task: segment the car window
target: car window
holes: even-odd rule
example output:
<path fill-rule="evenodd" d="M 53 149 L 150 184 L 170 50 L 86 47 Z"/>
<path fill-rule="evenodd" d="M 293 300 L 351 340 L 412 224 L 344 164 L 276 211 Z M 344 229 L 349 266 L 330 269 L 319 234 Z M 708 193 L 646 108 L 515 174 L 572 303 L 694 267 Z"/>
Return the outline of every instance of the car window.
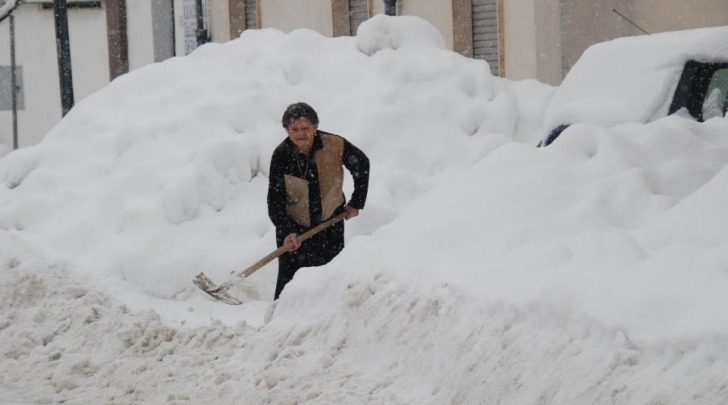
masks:
<path fill-rule="evenodd" d="M 709 83 L 702 106 L 703 118 L 705 120 L 712 118 L 725 116 L 728 105 L 728 68 L 723 68 L 715 71 Z"/>
<path fill-rule="evenodd" d="M 702 123 L 706 119 L 724 115 L 726 95 L 728 91 L 728 62 L 721 61 L 705 62 L 691 60 L 686 62 L 671 103 L 668 114 L 673 114 L 683 111 Z"/>

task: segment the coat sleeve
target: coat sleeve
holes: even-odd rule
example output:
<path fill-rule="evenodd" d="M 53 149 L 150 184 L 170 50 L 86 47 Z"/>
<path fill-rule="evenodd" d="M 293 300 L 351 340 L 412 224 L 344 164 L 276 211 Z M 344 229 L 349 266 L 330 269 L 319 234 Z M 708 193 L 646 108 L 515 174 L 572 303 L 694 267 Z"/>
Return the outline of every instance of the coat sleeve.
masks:
<path fill-rule="evenodd" d="M 354 190 L 348 204 L 353 207 L 359 209 L 363 209 L 365 205 L 368 191 L 370 165 L 368 157 L 358 148 L 346 140 L 344 140 L 344 149 L 343 164 L 351 174 L 354 182 Z"/>
<path fill-rule="evenodd" d="M 285 159 L 284 154 L 280 150 L 276 149 L 273 154 L 269 172 L 269 184 L 267 197 L 268 213 L 269 217 L 279 232 L 285 235 L 292 233 L 302 233 L 302 227 L 297 224 L 287 215 L 286 206 L 287 198 L 284 173 L 284 163 Z"/>

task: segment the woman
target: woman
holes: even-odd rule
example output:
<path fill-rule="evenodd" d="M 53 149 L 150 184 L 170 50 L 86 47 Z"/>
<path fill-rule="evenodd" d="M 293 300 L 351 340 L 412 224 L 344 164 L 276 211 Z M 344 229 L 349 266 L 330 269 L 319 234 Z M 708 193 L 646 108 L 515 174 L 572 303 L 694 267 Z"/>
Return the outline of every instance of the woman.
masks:
<path fill-rule="evenodd" d="M 345 219 L 356 217 L 365 204 L 368 189 L 369 161 L 366 154 L 342 137 L 318 130 L 319 119 L 315 110 L 307 104 L 301 102 L 290 105 L 283 114 L 282 123 L 288 134 L 287 138 L 274 150 L 271 162 L 267 200 L 269 216 L 276 228 L 276 242 L 279 247 L 286 243 L 291 243 L 293 247 L 291 251 L 280 256 L 278 276 L 274 299 L 278 299 L 282 290 L 301 267 L 321 266 L 332 260 L 344 247 L 344 223 L 341 221 L 322 231 L 302 244 L 298 239 L 299 235 L 334 216 L 345 211 Z M 354 182 L 354 190 L 348 203 L 343 192 L 343 167 L 350 172 Z"/>

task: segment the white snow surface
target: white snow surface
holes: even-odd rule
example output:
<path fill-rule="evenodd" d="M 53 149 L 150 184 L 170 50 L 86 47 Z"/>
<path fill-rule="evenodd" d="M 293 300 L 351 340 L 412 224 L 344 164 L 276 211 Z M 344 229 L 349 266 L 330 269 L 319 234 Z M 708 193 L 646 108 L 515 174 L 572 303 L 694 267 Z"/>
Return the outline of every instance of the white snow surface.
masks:
<path fill-rule="evenodd" d="M 536 148 L 544 111 L 555 89 L 534 81 L 514 82 L 492 77 L 484 63 L 446 51 L 433 28 L 420 19 L 377 16 L 364 24 L 355 38 L 327 38 L 306 29 L 287 34 L 271 29 L 248 31 L 231 43 L 205 45 L 193 53 L 131 72 L 79 103 L 39 145 L 7 153 L 0 162 L 0 403 L 140 404 L 726 404 L 728 394 L 728 118 L 713 119 L 701 124 L 673 116 L 646 124 L 578 125 L 548 148 Z M 232 307 L 212 300 L 190 282 L 200 270 L 221 283 L 276 248 L 265 204 L 269 155 L 285 136 L 279 120 L 287 104 L 305 100 L 318 110 L 323 130 L 341 134 L 369 154 L 372 165 L 368 202 L 360 216 L 347 222 L 346 249 L 326 267 L 302 269 L 275 304 L 272 300 L 277 265 L 270 263 L 232 291 L 246 302 Z"/>

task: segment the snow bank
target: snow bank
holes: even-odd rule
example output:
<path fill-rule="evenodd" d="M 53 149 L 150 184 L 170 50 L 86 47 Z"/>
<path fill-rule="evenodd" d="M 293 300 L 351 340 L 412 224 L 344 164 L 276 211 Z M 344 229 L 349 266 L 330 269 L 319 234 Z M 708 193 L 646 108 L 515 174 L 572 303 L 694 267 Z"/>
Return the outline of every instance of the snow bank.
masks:
<path fill-rule="evenodd" d="M 270 250 L 274 230 L 265 214 L 266 176 L 272 149 L 286 136 L 279 123 L 283 109 L 292 102 L 306 100 L 320 111 L 323 129 L 344 135 L 372 155 L 382 155 L 374 169 L 368 223 L 351 226 L 354 235 L 368 232 L 391 220 L 397 212 L 417 198 L 435 178 L 475 163 L 486 132 L 511 133 L 518 118 L 517 99 L 496 88 L 485 64 L 444 50 L 434 28 L 420 19 L 394 20 L 382 15 L 369 21 L 360 37 L 328 39 L 310 30 L 299 30 L 287 35 L 275 30 L 247 31 L 238 41 L 205 46 L 189 57 L 173 59 L 121 76 L 102 91 L 85 99 L 47 136 L 44 144 L 8 155 L 0 165 L 0 174 L 5 180 L 0 226 L 49 247 L 57 255 L 113 287 L 122 282 L 139 291 L 146 307 L 146 297 L 188 301 L 199 294 L 188 280 L 201 270 L 217 281 L 228 277 L 230 272 L 257 260 Z M 399 49 L 367 56 L 358 47 L 379 43 L 385 36 Z M 274 271 L 270 270 L 254 275 L 265 296 L 272 295 Z M 457 163 L 450 163 L 452 154 L 459 154 Z M 438 136 L 422 135 L 435 130 Z"/>

